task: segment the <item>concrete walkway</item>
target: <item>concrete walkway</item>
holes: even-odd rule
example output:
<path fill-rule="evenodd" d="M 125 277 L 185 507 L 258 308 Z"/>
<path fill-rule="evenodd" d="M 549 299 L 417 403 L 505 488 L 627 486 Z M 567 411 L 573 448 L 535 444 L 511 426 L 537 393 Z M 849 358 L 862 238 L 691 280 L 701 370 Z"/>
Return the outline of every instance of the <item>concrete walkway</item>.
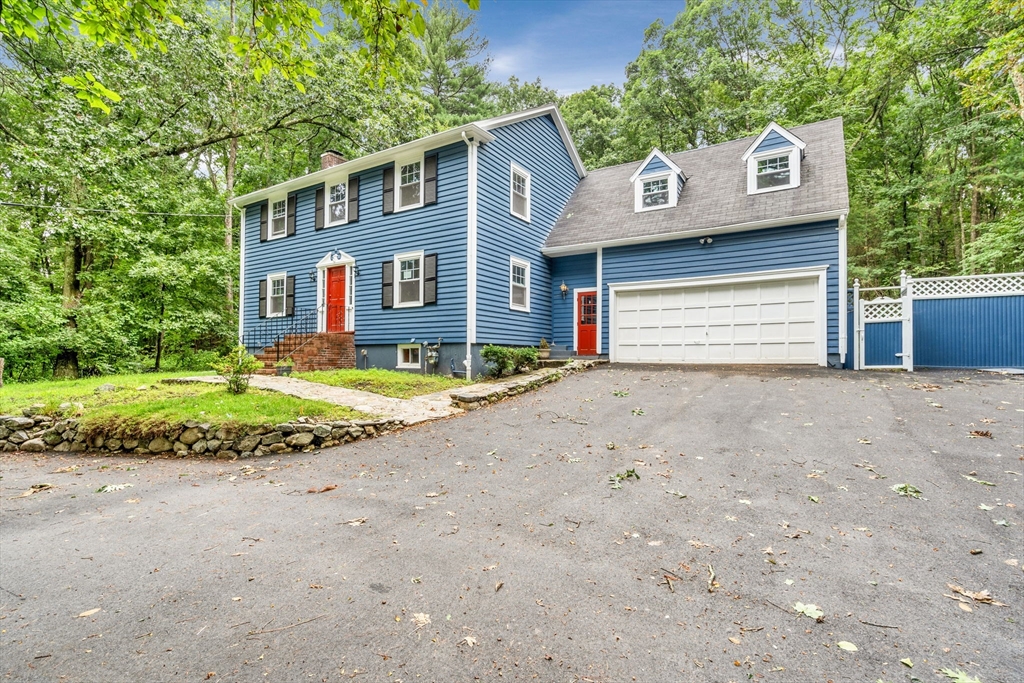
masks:
<path fill-rule="evenodd" d="M 250 386 L 261 389 L 270 390 L 308 400 L 318 400 L 347 407 L 376 416 L 400 420 L 404 425 L 411 425 L 464 412 L 461 408 L 452 405 L 450 390 L 444 392 L 415 397 L 411 399 L 392 398 L 369 392 L 327 385 L 290 377 L 255 375 L 251 377 Z M 174 382 L 193 382 L 224 383 L 223 378 L 216 376 L 197 376 L 178 379 Z M 467 390 L 479 385 L 470 385 Z"/>

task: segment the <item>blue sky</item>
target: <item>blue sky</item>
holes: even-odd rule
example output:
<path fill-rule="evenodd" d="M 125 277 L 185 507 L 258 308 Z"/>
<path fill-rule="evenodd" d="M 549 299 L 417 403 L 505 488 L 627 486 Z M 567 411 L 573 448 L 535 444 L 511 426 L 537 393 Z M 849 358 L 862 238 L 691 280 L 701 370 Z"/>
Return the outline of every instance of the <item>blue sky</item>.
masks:
<path fill-rule="evenodd" d="M 659 17 L 669 24 L 685 5 L 684 0 L 482 0 L 477 19 L 480 34 L 489 40 L 489 52 L 492 57 L 491 78 L 502 81 L 514 74 L 522 80 L 533 80 L 539 76 L 545 85 L 564 95 L 596 84 L 624 82 L 624 67 L 640 53 L 645 29 Z"/>

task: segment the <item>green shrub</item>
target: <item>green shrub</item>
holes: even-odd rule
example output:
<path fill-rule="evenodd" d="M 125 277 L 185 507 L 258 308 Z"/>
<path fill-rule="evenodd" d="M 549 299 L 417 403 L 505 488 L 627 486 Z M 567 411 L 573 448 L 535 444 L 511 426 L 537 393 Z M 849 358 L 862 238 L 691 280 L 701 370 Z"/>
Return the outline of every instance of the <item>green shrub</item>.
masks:
<path fill-rule="evenodd" d="M 249 354 L 243 345 L 239 345 L 217 362 L 211 364 L 212 369 L 226 379 L 228 392 L 232 394 L 244 394 L 248 388 L 251 375 L 263 366 L 254 356 Z"/>
<path fill-rule="evenodd" d="M 499 377 L 517 372 L 528 371 L 536 367 L 538 360 L 538 353 L 535 347 L 506 347 L 494 345 L 487 345 L 481 351 L 481 358 L 490 365 L 488 374 L 495 377 Z"/>

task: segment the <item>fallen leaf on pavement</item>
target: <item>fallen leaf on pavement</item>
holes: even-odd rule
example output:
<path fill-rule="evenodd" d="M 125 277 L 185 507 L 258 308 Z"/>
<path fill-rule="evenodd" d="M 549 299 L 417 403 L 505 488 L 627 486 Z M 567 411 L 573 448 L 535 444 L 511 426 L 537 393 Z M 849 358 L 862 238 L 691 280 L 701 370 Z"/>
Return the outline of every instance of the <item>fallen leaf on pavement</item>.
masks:
<path fill-rule="evenodd" d="M 496 583 L 495 588 L 495 592 L 497 592 L 503 587 L 504 583 L 500 581 Z"/>
<path fill-rule="evenodd" d="M 983 504 L 978 504 L 978 509 L 985 511 L 990 511 L 994 509 L 996 509 L 992 506 L 990 506 Z"/>
<path fill-rule="evenodd" d="M 75 471 L 81 467 L 80 465 L 69 465 L 71 466 L 62 467 L 55 470 L 51 473 L 70 473 Z"/>
<path fill-rule="evenodd" d="M 872 442 L 868 439 L 864 438 L 859 438 L 857 443 L 861 444 L 870 445 L 871 443 Z"/>
<path fill-rule="evenodd" d="M 430 498 L 434 498 L 439 496 L 440 494 L 436 492 L 430 492 L 426 494 L 426 497 Z"/>
<path fill-rule="evenodd" d="M 738 638 L 733 637 L 729 637 L 728 640 L 734 644 L 739 645 L 741 644 L 741 640 Z"/>
<path fill-rule="evenodd" d="M 985 430 L 973 430 L 969 433 L 968 438 L 987 438 L 992 439 L 993 437 L 991 431 Z"/>
<path fill-rule="evenodd" d="M 88 617 L 101 611 L 101 608 L 96 608 L 83 612 L 78 615 L 78 618 L 83 618 Z"/>
<path fill-rule="evenodd" d="M 970 676 L 965 672 L 959 669 L 955 671 L 947 668 L 942 668 L 938 673 L 942 674 L 953 681 L 953 683 L 981 683 L 980 678 Z"/>
<path fill-rule="evenodd" d="M 979 479 L 974 476 L 970 475 L 960 475 L 969 481 L 972 481 L 984 485 L 993 487 L 997 484 Z"/>
<path fill-rule="evenodd" d="M 360 517 L 358 518 L 350 519 L 342 523 L 352 526 L 358 526 L 363 524 L 368 521 L 368 517 Z"/>
<path fill-rule="evenodd" d="M 97 489 L 96 493 L 103 493 L 120 491 L 133 486 L 133 484 L 127 483 L 125 484 L 108 484 L 101 487 Z"/>
<path fill-rule="evenodd" d="M 431 623 L 430 615 L 423 613 L 413 613 L 413 622 L 416 626 L 417 629 L 421 628 L 426 625 Z"/>
<path fill-rule="evenodd" d="M 54 488 L 53 484 L 45 483 L 40 484 L 35 484 L 18 496 L 19 498 L 24 497 L 30 496 L 36 493 Z"/>
<path fill-rule="evenodd" d="M 799 613 L 816 620 L 822 619 L 823 615 L 823 611 L 816 605 L 812 604 L 805 604 L 801 602 L 797 602 L 793 605 L 793 609 Z"/>
<path fill-rule="evenodd" d="M 463 643 L 470 647 L 475 646 L 477 642 L 476 638 L 471 636 L 467 636 L 460 642 Z"/>
<path fill-rule="evenodd" d="M 913 668 L 914 664 L 913 663 L 909 658 L 905 658 L 900 660 L 900 663 L 909 668 Z"/>
<path fill-rule="evenodd" d="M 958 585 L 952 584 L 946 584 L 949 589 L 956 593 L 970 598 L 977 602 L 999 606 L 1008 606 L 1004 603 L 998 602 L 993 599 L 989 590 L 975 591 L 970 591 Z"/>
<path fill-rule="evenodd" d="M 853 652 L 858 651 L 857 645 L 847 641 L 840 641 L 836 643 L 838 647 L 843 650 Z"/>

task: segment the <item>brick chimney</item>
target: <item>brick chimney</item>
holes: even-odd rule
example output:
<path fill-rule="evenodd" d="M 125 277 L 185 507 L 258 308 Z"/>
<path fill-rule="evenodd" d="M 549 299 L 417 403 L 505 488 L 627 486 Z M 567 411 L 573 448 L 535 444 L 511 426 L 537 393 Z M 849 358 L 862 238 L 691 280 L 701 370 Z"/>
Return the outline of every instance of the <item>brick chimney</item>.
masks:
<path fill-rule="evenodd" d="M 321 170 L 326 169 L 340 165 L 348 161 L 339 153 L 332 150 L 326 150 L 321 156 Z"/>

